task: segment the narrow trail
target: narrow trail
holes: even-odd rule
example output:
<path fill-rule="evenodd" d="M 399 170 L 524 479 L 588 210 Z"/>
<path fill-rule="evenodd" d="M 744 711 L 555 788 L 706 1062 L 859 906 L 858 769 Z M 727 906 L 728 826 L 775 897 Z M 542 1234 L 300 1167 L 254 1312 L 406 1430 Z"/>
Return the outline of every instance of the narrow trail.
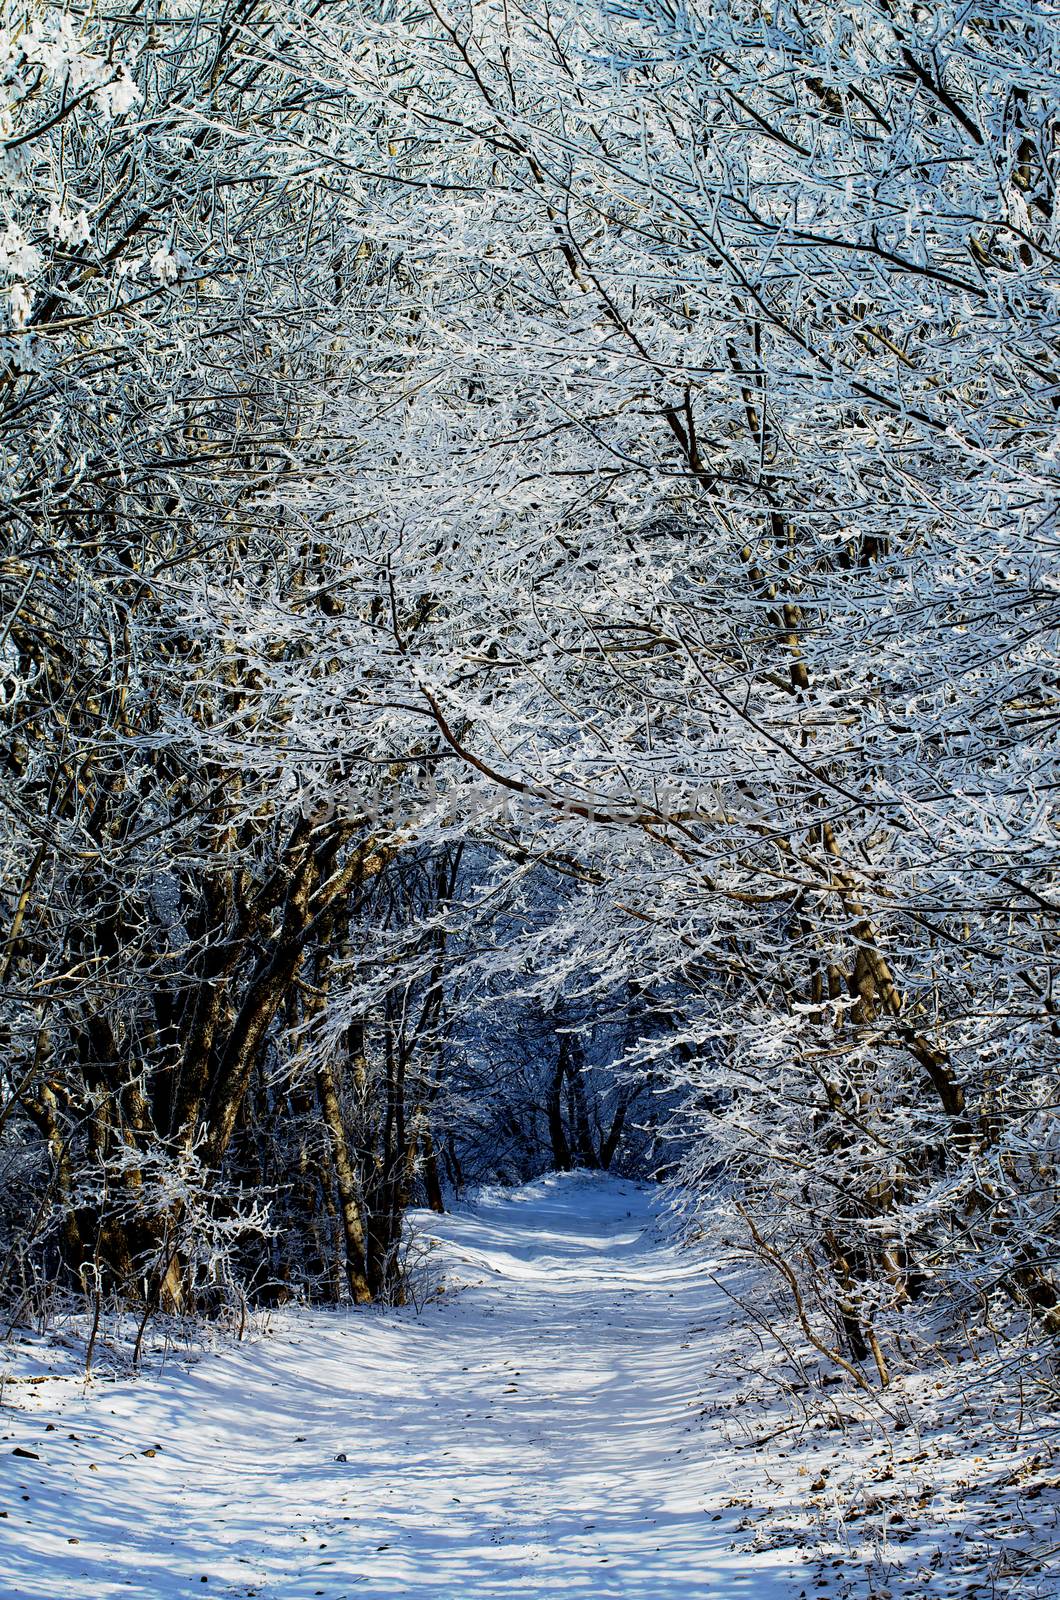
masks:
<path fill-rule="evenodd" d="M 473 1208 L 417 1221 L 439 1241 L 430 1258 L 431 1299 L 421 1312 L 284 1312 L 267 1337 L 137 1381 L 55 1380 L 35 1387 L 29 1410 L 2 1412 L 0 1466 L 0 1600 L 97 1600 L 218 1594 L 229 1600 L 399 1600 L 555 1599 L 570 1594 L 640 1600 L 771 1600 L 798 1595 L 800 1584 L 780 1555 L 731 1550 L 744 1510 L 729 1503 L 754 1492 L 745 1453 L 738 1461 L 705 1412 L 702 1372 L 734 1330 L 728 1306 L 704 1265 L 660 1228 L 651 1192 L 633 1183 L 574 1174 L 484 1196 Z M 40 1459 L 11 1455 L 16 1444 Z"/>

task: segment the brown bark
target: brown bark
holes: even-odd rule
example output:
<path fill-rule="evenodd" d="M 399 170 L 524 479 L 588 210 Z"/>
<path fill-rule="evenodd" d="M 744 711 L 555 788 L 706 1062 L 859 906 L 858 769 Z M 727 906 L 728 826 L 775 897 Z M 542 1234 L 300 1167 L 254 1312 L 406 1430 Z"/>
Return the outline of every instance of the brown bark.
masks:
<path fill-rule="evenodd" d="M 367 1276 L 367 1249 L 365 1225 L 361 1210 L 356 1177 L 350 1155 L 333 1068 L 329 1061 L 323 1059 L 316 1069 L 316 1084 L 323 1120 L 328 1131 L 339 1199 L 339 1206 L 345 1251 L 345 1274 L 350 1293 L 356 1304 L 369 1304 L 373 1297 Z"/>
<path fill-rule="evenodd" d="M 424 1118 L 420 1141 L 420 1150 L 422 1159 L 424 1183 L 428 1208 L 439 1214 L 443 1214 L 445 1210 L 438 1163 L 431 1130 L 424 1110 L 422 1114 Z"/>

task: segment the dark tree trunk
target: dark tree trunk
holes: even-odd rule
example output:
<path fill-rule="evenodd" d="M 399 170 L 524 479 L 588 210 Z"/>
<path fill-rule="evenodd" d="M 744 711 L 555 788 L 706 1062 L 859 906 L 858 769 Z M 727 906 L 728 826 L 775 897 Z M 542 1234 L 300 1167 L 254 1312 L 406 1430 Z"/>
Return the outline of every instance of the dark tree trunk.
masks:
<path fill-rule="evenodd" d="M 549 1084 L 546 1105 L 554 1169 L 558 1171 L 570 1171 L 572 1167 L 571 1152 L 564 1125 L 562 1106 L 562 1093 L 565 1070 L 565 1060 L 561 1043 L 554 1072 Z"/>

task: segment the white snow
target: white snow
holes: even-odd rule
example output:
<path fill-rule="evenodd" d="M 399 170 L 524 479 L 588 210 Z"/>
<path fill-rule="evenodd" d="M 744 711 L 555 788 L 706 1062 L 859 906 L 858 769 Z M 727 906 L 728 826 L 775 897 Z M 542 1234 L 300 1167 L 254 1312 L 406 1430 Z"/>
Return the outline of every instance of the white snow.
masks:
<path fill-rule="evenodd" d="M 264 1600 L 518 1597 L 621 1596 L 625 1600 L 765 1600 L 799 1593 L 792 1552 L 736 1549 L 762 1475 L 704 1410 L 703 1372 L 720 1364 L 738 1323 L 703 1258 L 677 1244 L 651 1191 L 634 1183 L 576 1174 L 482 1195 L 472 1208 L 415 1219 L 440 1242 L 429 1258 L 430 1292 L 418 1310 L 354 1312 L 289 1311 L 274 1319 L 270 1335 L 136 1381 L 60 1378 L 19 1388 L 21 1410 L 6 1415 L 0 1469 L 0 1595 L 3 1600 L 99 1600 L 208 1594 Z M 11 1455 L 17 1445 L 40 1459 Z"/>

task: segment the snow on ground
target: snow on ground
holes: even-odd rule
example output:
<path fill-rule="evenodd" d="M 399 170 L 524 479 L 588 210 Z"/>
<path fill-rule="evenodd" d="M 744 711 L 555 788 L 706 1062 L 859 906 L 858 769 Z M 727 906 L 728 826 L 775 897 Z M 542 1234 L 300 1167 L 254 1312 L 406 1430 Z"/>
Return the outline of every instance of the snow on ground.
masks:
<path fill-rule="evenodd" d="M 990 1535 L 978 1546 L 956 1481 L 989 1478 L 923 1435 L 909 1395 L 900 1432 L 883 1445 L 879 1416 L 815 1369 L 798 1401 L 787 1364 L 719 1285 L 705 1252 L 680 1247 L 653 1191 L 629 1182 L 575 1173 L 488 1194 L 450 1216 L 414 1219 L 434 1240 L 418 1309 L 341 1312 L 291 1310 L 273 1318 L 269 1334 L 136 1379 L 59 1376 L 52 1361 L 19 1367 L 0 1420 L 0 1600 L 90 1600 L 207 1595 L 263 1600 L 483 1600 L 587 1595 L 637 1600 L 794 1600 L 803 1595 L 972 1594 L 989 1582 Z M 1017 1452 L 992 1460 L 987 1464 L 1033 1490 L 1056 1526 L 1054 1488 Z M 964 1567 L 940 1556 L 939 1527 L 964 1555 Z M 997 1548 L 1028 1549 L 1005 1524 Z M 903 1514 L 916 1495 L 920 1522 Z"/>
<path fill-rule="evenodd" d="M 713 1366 L 704 1373 L 708 1420 L 721 1427 L 733 1453 L 756 1461 L 763 1481 L 756 1503 L 770 1509 L 748 1514 L 747 1549 L 798 1547 L 813 1565 L 803 1591 L 819 1600 L 1009 1600 L 1060 1600 L 1060 1419 L 1055 1371 L 1042 1370 L 1032 1385 L 1030 1353 L 1009 1340 L 968 1346 L 906 1348 L 909 1365 L 886 1391 L 865 1395 L 808 1355 L 788 1308 L 775 1306 L 759 1279 L 743 1327 L 760 1327 L 762 1340 L 712 1354 Z M 1011 1367 L 1017 1359 L 1024 1365 L 1025 1381 L 1015 1381 Z M 786 1491 L 771 1502 L 771 1485 Z"/>
<path fill-rule="evenodd" d="M 32 1411 L 4 1419 L 7 1441 L 0 1456 L 0 1592 L 5 1600 L 95 1600 L 213 1594 L 274 1600 L 367 1597 L 623 1596 L 623 1600 L 730 1599 L 792 1594 L 783 1558 L 767 1551 L 750 1558 L 730 1549 L 743 1498 L 755 1474 L 700 1425 L 698 1397 L 705 1341 L 716 1335 L 719 1295 L 695 1258 L 658 1233 L 650 1192 L 631 1183 L 575 1176 L 546 1179 L 428 1223 L 442 1245 L 431 1259 L 434 1290 L 423 1311 L 291 1312 L 276 1320 L 271 1338 L 226 1349 L 150 1380 L 26 1385 Z M 11 1455 L 17 1445 L 40 1459 Z"/>

